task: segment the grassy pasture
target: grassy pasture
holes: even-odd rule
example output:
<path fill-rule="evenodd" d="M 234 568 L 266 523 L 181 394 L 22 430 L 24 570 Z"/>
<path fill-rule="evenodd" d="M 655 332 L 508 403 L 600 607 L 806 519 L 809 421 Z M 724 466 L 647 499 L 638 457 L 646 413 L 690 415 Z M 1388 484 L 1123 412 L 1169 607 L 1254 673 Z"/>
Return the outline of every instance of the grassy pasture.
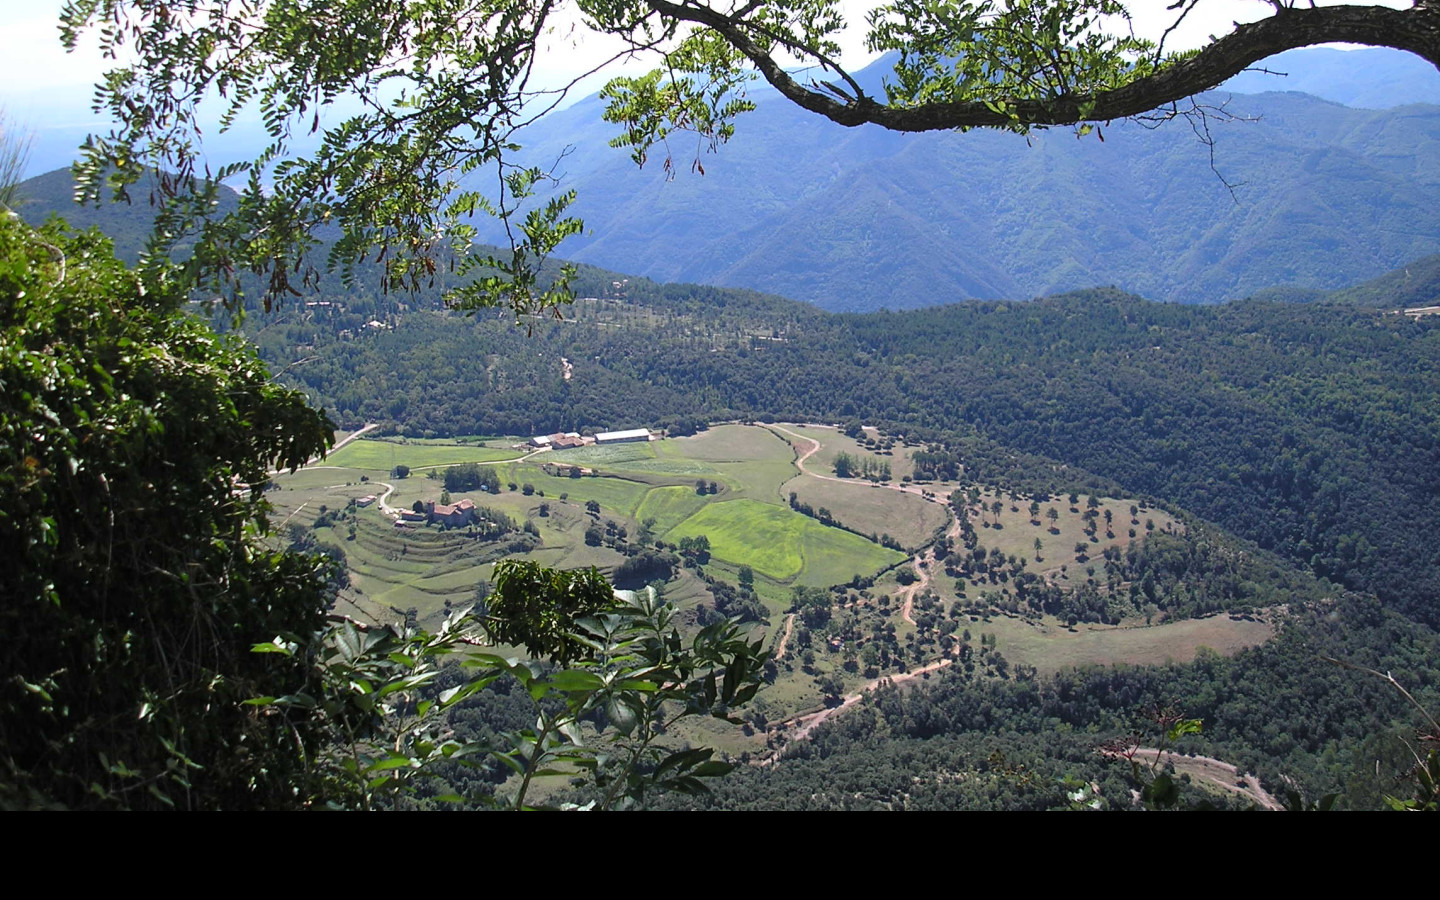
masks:
<path fill-rule="evenodd" d="M 805 583 L 826 584 L 847 580 L 857 572 L 870 572 L 903 558 L 903 554 L 885 549 L 849 533 L 827 527 L 787 509 L 751 500 L 742 499 L 709 504 L 671 531 L 667 538 L 673 540 L 705 534 L 709 539 L 713 556 L 735 564 L 748 564 L 756 571 L 776 580 L 790 580 L 805 570 Z"/>
<path fill-rule="evenodd" d="M 1264 622 L 1242 620 L 1220 615 L 1201 619 L 1184 620 L 1143 627 L 1088 625 L 1071 632 L 1062 625 L 1029 625 L 1017 619 L 1003 618 L 967 626 L 974 632 L 994 632 L 997 637 L 997 648 L 1010 662 L 1033 666 L 1046 675 L 1077 666 L 1126 664 L 1145 665 L 1192 661 L 1203 646 L 1225 655 L 1262 643 L 1274 634 L 1274 627 Z"/>
<path fill-rule="evenodd" d="M 776 437 L 765 428 L 734 424 L 716 426 L 692 436 L 669 439 L 661 443 L 663 447 L 662 453 L 668 457 L 718 462 L 740 463 L 768 458 L 777 455 Z"/>
<path fill-rule="evenodd" d="M 681 486 L 656 487 L 648 491 L 635 513 L 636 520 L 642 522 L 653 517 L 656 521 L 654 532 L 657 537 L 664 537 L 672 529 L 701 510 L 708 503 L 708 499 L 697 494 L 693 487 Z"/>
<path fill-rule="evenodd" d="M 889 549 L 839 529 L 829 528 L 805 517 L 800 517 L 807 525 L 801 535 L 801 551 L 806 566 L 796 582 L 805 586 L 824 587 L 849 580 L 857 575 L 866 575 L 906 559 L 905 554 Z"/>
<path fill-rule="evenodd" d="M 859 441 L 846 436 L 839 429 L 815 425 L 795 425 L 786 424 L 778 426 L 788 431 L 820 442 L 821 446 L 807 461 L 806 466 L 816 474 L 834 475 L 834 460 L 842 451 L 861 461 L 867 460 L 890 464 L 893 482 L 899 483 L 905 474 L 913 474 L 913 465 L 909 458 L 909 449 L 896 445 L 889 455 L 882 455 L 861 445 Z M 863 483 L 865 479 L 856 479 Z"/>
<path fill-rule="evenodd" d="M 713 466 L 703 463 L 681 459 L 663 459 L 657 458 L 628 461 L 607 467 L 619 472 L 634 473 L 651 473 L 686 478 L 703 478 L 708 481 L 715 480 L 721 473 Z"/>
<path fill-rule="evenodd" d="M 708 505 L 675 528 L 667 535 L 671 542 L 703 534 L 708 536 L 713 556 L 737 564 L 750 564 L 755 571 L 777 580 L 788 580 L 798 574 L 804 562 L 799 542 L 801 523 L 810 521 L 792 512 L 752 500 L 736 500 Z"/>
<path fill-rule="evenodd" d="M 529 483 L 539 491 L 544 491 L 546 497 L 533 499 L 556 499 L 564 492 L 571 502 L 583 506 L 587 500 L 594 500 L 613 514 L 631 517 L 653 485 L 642 476 L 624 477 L 606 475 L 572 478 L 547 475 L 539 467 L 528 464 L 512 465 L 500 472 L 501 482 L 512 481 L 521 484 Z"/>
<path fill-rule="evenodd" d="M 950 519 L 943 505 L 928 501 L 917 495 L 876 486 L 863 480 L 856 480 L 852 483 L 838 483 L 804 475 L 785 483 L 783 492 L 795 491 L 799 500 L 816 508 L 825 507 L 843 524 L 868 533 L 889 534 L 907 547 L 919 547 L 929 540 L 935 528 L 942 526 Z"/>
<path fill-rule="evenodd" d="M 620 468 L 629 463 L 655 459 L 656 453 L 651 442 L 630 442 L 624 443 L 585 446 L 562 450 L 554 450 L 537 457 L 536 462 L 553 462 L 577 465 L 588 467 Z"/>
<path fill-rule="evenodd" d="M 782 504 L 781 486 L 796 475 L 793 450 L 789 445 L 767 429 L 755 426 L 721 425 L 694 436 L 660 441 L 661 453 L 668 460 L 687 459 L 703 461 L 721 476 L 718 480 L 725 484 L 728 492 L 726 499 L 745 498 L 771 504 Z"/>
<path fill-rule="evenodd" d="M 362 439 L 353 442 L 328 456 L 324 461 L 325 465 L 390 472 L 395 465 L 405 465 L 412 469 L 472 462 L 492 462 L 517 458 L 523 454 L 519 451 L 473 445 L 463 445 L 451 443 L 404 443 Z"/>

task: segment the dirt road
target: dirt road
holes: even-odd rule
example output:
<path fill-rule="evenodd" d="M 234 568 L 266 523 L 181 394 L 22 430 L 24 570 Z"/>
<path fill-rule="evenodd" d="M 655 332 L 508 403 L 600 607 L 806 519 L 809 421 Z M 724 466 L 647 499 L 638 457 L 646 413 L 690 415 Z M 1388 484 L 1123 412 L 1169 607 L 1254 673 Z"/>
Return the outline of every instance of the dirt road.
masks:
<path fill-rule="evenodd" d="M 779 726 L 782 731 L 788 731 L 787 740 L 804 740 L 820 724 L 854 706 L 866 695 L 885 683 L 901 683 L 952 664 L 950 659 L 942 659 L 907 673 L 881 677 L 866 683 L 858 692 L 846 696 L 839 705 L 788 720 Z M 903 598 L 900 611 L 903 620 L 914 627 L 913 608 L 914 597 L 929 586 L 931 580 L 930 567 L 940 562 L 934 558 L 933 545 L 920 551 L 910 561 L 918 576 L 916 581 L 899 589 L 896 597 Z M 792 438 L 797 455 L 795 465 L 801 473 L 822 480 L 861 487 L 874 488 L 875 484 L 819 474 L 806 468 L 806 461 L 822 448 L 821 442 L 798 434 L 779 424 L 766 427 Z M 945 504 L 940 498 L 922 488 L 900 484 L 880 484 L 881 488 L 917 495 L 930 502 Z M 786 632 L 777 648 L 776 659 L 783 658 L 793 620 L 793 615 L 787 621 Z M 952 516 L 947 534 L 953 539 L 959 535 L 959 521 Z"/>
<path fill-rule="evenodd" d="M 785 630 L 777 646 L 774 659 L 778 661 L 784 658 L 786 652 L 786 648 L 792 632 L 795 615 L 792 613 L 787 616 L 785 626 Z"/>
<path fill-rule="evenodd" d="M 1252 801 L 1265 810 L 1279 811 L 1283 808 L 1278 800 L 1262 788 L 1258 778 L 1248 774 L 1241 776 L 1236 766 L 1214 758 L 1199 756 L 1190 757 L 1152 748 L 1141 748 L 1136 753 L 1137 758 L 1155 760 L 1164 754 L 1164 761 L 1173 764 L 1176 774 L 1189 774 L 1193 780 L 1207 782 L 1224 790 Z"/>
<path fill-rule="evenodd" d="M 900 684 L 950 665 L 953 660 L 943 659 L 906 673 L 886 676 L 869 681 L 857 692 L 846 696 L 839 705 L 815 712 L 800 715 L 775 725 L 772 730 L 778 732 L 783 741 L 773 754 L 760 761 L 759 765 L 770 765 L 777 761 L 785 745 L 792 741 L 805 740 L 819 725 L 851 708 L 862 700 L 865 695 L 886 684 Z"/>
<path fill-rule="evenodd" d="M 791 444 L 796 447 L 797 454 L 796 465 L 801 473 L 822 480 L 861 487 L 879 487 L 919 496 L 930 502 L 943 504 L 945 502 L 936 495 L 920 487 L 901 484 L 878 484 L 822 474 L 809 470 L 805 464 L 806 460 L 820 450 L 822 446 L 820 441 L 797 434 L 778 424 L 765 426 L 775 432 L 780 432 L 799 442 L 811 445 L 807 450 L 801 451 L 799 444 Z"/>

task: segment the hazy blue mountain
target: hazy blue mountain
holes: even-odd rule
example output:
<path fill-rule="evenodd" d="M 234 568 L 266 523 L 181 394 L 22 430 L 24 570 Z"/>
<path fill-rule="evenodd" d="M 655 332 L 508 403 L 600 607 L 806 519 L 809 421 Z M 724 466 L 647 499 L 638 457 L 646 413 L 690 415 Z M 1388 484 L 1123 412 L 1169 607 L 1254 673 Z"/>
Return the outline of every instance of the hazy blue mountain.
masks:
<path fill-rule="evenodd" d="M 1334 292 L 1327 299 L 1359 305 L 1392 309 L 1432 306 L 1440 303 L 1440 255 L 1433 255 L 1412 262 L 1396 270 L 1366 282 Z"/>
<path fill-rule="evenodd" d="M 837 311 L 917 307 L 967 298 L 1020 298 L 1110 284 L 1157 299 L 1207 303 L 1243 297 L 1280 284 L 1301 292 L 1323 292 L 1358 282 L 1440 250 L 1440 107 L 1423 104 L 1360 110 L 1301 93 L 1216 93 L 1205 98 L 1239 119 L 1211 122 L 1215 158 L 1183 120 L 1152 129 L 1121 122 L 1081 141 L 1064 129 L 1023 137 L 990 133 L 901 135 L 870 127 L 844 129 L 802 112 L 762 85 L 752 92 L 761 109 L 740 119 L 736 138 L 713 155 L 692 137 L 676 137 L 637 169 L 628 152 L 605 146 L 618 129 L 602 122 L 600 100 L 591 96 L 535 125 L 524 137 L 527 158 L 555 169 L 581 196 L 576 208 L 590 230 L 560 249 L 566 257 L 668 281 L 690 281 L 757 289 L 797 297 Z M 1440 74 L 1416 58 L 1393 51 L 1340 51 L 1318 48 L 1279 55 L 1265 65 L 1288 78 L 1246 72 L 1226 88 L 1301 87 L 1354 103 L 1374 106 L 1435 96 Z M 262 139 L 243 123 L 223 139 L 237 150 Z M 889 65 L 883 59 L 859 75 L 876 90 Z M 501 239 L 494 228 L 481 239 Z"/>
<path fill-rule="evenodd" d="M 1389 110 L 1354 109 L 1298 93 L 1209 94 L 1203 102 L 1224 108 L 1236 119 L 1210 122 L 1215 157 L 1184 120 L 1153 129 L 1127 122 L 1103 129 L 1104 141 L 1059 130 L 1024 137 L 991 133 L 900 135 L 872 127 L 844 129 L 799 110 L 763 87 L 752 94 L 760 109 L 739 119 L 736 139 L 713 155 L 691 137 L 671 140 L 669 173 L 661 147 L 638 169 L 627 152 L 604 146 L 617 129 L 600 121 L 601 103 L 592 97 L 534 126 L 524 138 L 530 159 L 555 169 L 580 194 L 576 209 L 590 232 L 564 245 L 565 256 L 666 280 L 694 281 L 776 292 L 836 310 L 901 309 L 967 298 L 1018 298 L 1109 283 L 1152 298 L 1217 303 L 1279 284 L 1324 291 L 1369 278 L 1440 249 L 1440 106 L 1415 105 Z M 865 74 L 875 82 L 881 62 Z M 691 172 L 697 158 L 707 174 Z"/>
<path fill-rule="evenodd" d="M 1378 48 L 1343 50 L 1325 47 L 1317 47 L 1288 51 L 1267 59 L 1257 68 L 1239 75 L 1222 85 L 1222 89 L 1238 93 L 1281 91 L 1303 92 L 1352 107 L 1382 109 L 1417 103 L 1440 103 L 1440 70 L 1423 59 L 1407 52 Z"/>

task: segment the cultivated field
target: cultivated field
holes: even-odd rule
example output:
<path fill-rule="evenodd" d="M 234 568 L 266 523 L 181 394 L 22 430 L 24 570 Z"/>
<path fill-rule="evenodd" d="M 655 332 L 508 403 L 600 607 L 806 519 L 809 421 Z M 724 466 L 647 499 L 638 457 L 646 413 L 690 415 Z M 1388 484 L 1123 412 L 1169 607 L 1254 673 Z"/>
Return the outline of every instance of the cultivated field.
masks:
<path fill-rule="evenodd" d="M 682 538 L 707 535 L 714 556 L 737 565 L 748 564 L 757 572 L 776 580 L 789 581 L 806 572 L 812 573 L 811 581 L 829 584 L 848 580 L 856 574 L 864 574 L 904 560 L 904 554 L 883 548 L 867 540 L 796 514 L 785 508 L 748 499 L 709 504 L 667 533 L 666 537 L 677 541 Z"/>
<path fill-rule="evenodd" d="M 785 484 L 782 491 L 796 493 L 798 501 L 817 508 L 825 507 L 845 526 L 876 535 L 890 535 L 907 548 L 917 549 L 933 539 L 935 529 L 945 526 L 950 517 L 942 504 L 929 501 L 915 494 L 886 489 L 863 480 L 853 480 L 843 483 L 823 480 L 809 475 L 800 475 Z"/>

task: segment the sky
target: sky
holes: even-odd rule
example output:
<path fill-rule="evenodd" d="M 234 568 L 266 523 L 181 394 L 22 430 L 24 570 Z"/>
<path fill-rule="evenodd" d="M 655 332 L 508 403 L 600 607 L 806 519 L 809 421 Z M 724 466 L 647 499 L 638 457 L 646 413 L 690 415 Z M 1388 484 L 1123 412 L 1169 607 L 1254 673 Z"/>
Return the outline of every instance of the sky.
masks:
<path fill-rule="evenodd" d="M 56 158 L 72 151 L 88 131 L 103 132 L 106 126 L 89 109 L 94 84 L 111 65 L 99 52 L 92 37 L 73 53 L 66 53 L 60 43 L 56 23 L 65 0 L 0 0 L 0 33 L 5 36 L 6 52 L 0 55 L 0 108 L 11 122 L 36 133 L 36 146 L 29 175 L 38 174 L 65 162 Z M 561 20 L 548 42 L 550 49 L 539 66 L 539 80 L 545 87 L 563 85 L 618 51 L 619 43 L 592 34 L 577 40 L 584 32 L 573 15 Z M 1272 7 L 1261 0 L 1203 0 L 1167 46 L 1177 50 L 1200 46 L 1211 35 L 1227 34 L 1234 22 L 1262 18 Z M 873 0 L 841 0 L 841 8 L 852 27 L 841 39 L 843 64 L 854 70 L 872 60 L 863 47 L 865 11 L 877 5 Z M 1141 35 L 1157 35 L 1172 19 L 1167 0 L 1136 0 L 1130 5 Z M 572 101 L 599 89 L 616 69 L 585 81 L 571 96 Z M 1404 0 L 1380 0 L 1388 5 L 1410 5 Z M 641 72 L 646 66 L 631 66 Z"/>

